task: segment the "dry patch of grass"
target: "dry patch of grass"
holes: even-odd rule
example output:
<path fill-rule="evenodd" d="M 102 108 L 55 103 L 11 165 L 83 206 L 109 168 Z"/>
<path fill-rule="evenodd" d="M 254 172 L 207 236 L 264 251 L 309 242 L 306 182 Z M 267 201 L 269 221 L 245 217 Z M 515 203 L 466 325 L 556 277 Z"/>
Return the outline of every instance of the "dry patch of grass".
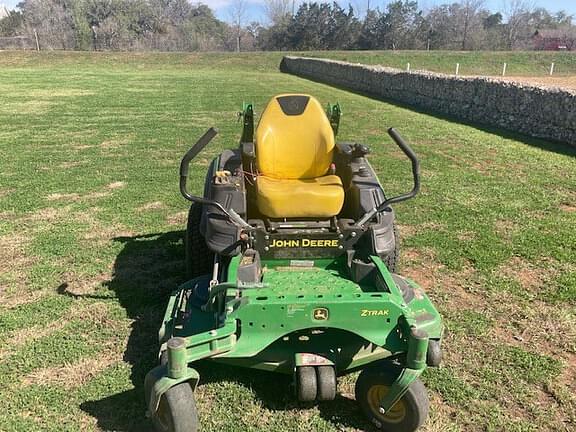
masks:
<path fill-rule="evenodd" d="M 155 210 L 164 208 L 165 206 L 162 202 L 158 201 L 154 201 L 156 202 L 151 202 L 137 208 L 136 210 L 138 211 Z"/>
<path fill-rule="evenodd" d="M 110 340 L 102 343 L 102 350 L 95 356 L 88 358 L 83 358 L 75 362 L 66 362 L 60 365 L 35 369 L 20 379 L 20 384 L 24 386 L 33 385 L 54 385 L 61 386 L 67 389 L 74 389 L 85 384 L 105 369 L 121 361 L 126 343 L 119 343 L 115 340 Z M 66 317 L 50 325 L 49 331 L 39 331 L 32 339 L 39 339 L 59 330 L 76 321 L 88 322 L 100 329 L 111 329 L 119 326 L 117 322 L 109 318 L 109 308 L 104 302 L 79 301 Z M 28 334 L 27 330 L 21 330 L 20 338 Z M 25 342 L 30 341 L 24 338 Z"/>
<path fill-rule="evenodd" d="M 59 290 L 75 297 L 80 297 L 92 294 L 106 282 L 111 279 L 111 269 L 109 273 L 103 273 L 95 277 L 87 277 L 83 275 L 78 275 L 71 273 L 66 274 L 61 278 L 65 281 L 60 285 Z"/>
<path fill-rule="evenodd" d="M 64 200 L 69 201 L 75 201 L 79 199 L 80 195 L 76 193 L 54 193 L 47 195 L 47 200 L 50 201 Z"/>
<path fill-rule="evenodd" d="M 26 270 L 35 260 L 26 254 L 25 250 L 30 241 L 28 237 L 18 234 L 9 234 L 11 235 L 0 236 L 0 298 L 2 306 L 9 308 L 14 307 L 25 302 L 31 301 L 31 295 L 25 290 L 27 278 Z M 23 297 L 22 292 L 26 293 Z"/>
<path fill-rule="evenodd" d="M 443 402 L 441 397 L 436 393 L 432 393 L 429 395 L 430 399 L 430 406 L 435 408 L 430 410 L 430 416 L 426 423 L 422 427 L 421 432 L 440 432 L 458 431 L 462 430 L 454 425 L 454 419 L 456 416 L 456 409 Z"/>
<path fill-rule="evenodd" d="M 83 198 L 88 199 L 98 199 L 110 196 L 112 194 L 109 192 L 103 192 L 95 191 L 97 192 L 92 192 L 87 194 L 83 196 Z"/>
<path fill-rule="evenodd" d="M 36 370 L 25 376 L 22 380 L 23 386 L 32 385 L 55 385 L 64 387 L 68 389 L 73 389 L 81 386 L 88 382 L 102 371 L 116 363 L 122 361 L 122 354 L 123 346 L 121 345 L 118 349 L 105 351 L 93 358 L 86 358 L 74 363 L 66 364 L 59 366 L 40 369 Z"/>
<path fill-rule="evenodd" d="M 15 189 L 0 189 L 0 198 L 2 198 L 9 195 L 15 191 Z"/>
<path fill-rule="evenodd" d="M 108 191 L 95 191 L 88 193 L 84 194 L 74 193 L 60 193 L 58 192 L 47 195 L 46 199 L 49 201 L 68 201 L 72 202 L 88 200 L 96 200 L 102 198 L 108 197 L 112 194 Z M 119 189 L 124 187 L 123 182 L 117 182 L 123 184 L 117 184 L 107 185 L 106 188 L 110 190 Z"/>
<path fill-rule="evenodd" d="M 59 220 L 63 220 L 69 216 L 71 211 L 71 206 L 66 206 L 64 207 L 55 208 L 53 207 L 46 207 L 38 210 L 32 213 L 27 214 L 20 218 L 20 221 L 25 222 L 31 222 L 35 223 L 39 222 L 50 223 L 54 223 Z"/>
<path fill-rule="evenodd" d="M 43 114 L 49 111 L 52 106 L 54 106 L 54 102 L 47 100 L 29 100 L 29 101 L 5 103 L 0 110 L 0 112 L 9 113 L 16 115 L 36 115 Z"/>
<path fill-rule="evenodd" d="M 85 303 L 80 303 L 70 310 L 69 314 L 63 319 L 53 321 L 46 325 L 41 326 L 37 325 L 12 331 L 7 338 L 9 343 L 4 345 L 0 350 L 0 360 L 4 359 L 16 352 L 25 345 L 31 342 L 48 336 L 62 329 L 73 320 L 84 319 L 95 322 L 106 323 L 106 316 L 108 313 L 108 309 L 105 303 Z"/>
<path fill-rule="evenodd" d="M 443 228 L 441 224 L 434 222 L 426 222 L 416 225 L 407 225 L 399 223 L 395 223 L 398 229 L 400 234 L 400 238 L 408 238 L 428 230 L 437 230 Z"/>
<path fill-rule="evenodd" d="M 64 320 L 59 320 L 43 326 L 35 326 L 13 331 L 6 339 L 10 342 L 4 345 L 0 351 L 0 361 L 8 357 L 26 344 L 34 340 L 46 337 L 57 331 L 62 329 L 66 325 L 68 321 Z"/>
<path fill-rule="evenodd" d="M 187 219 L 187 215 L 189 214 L 185 211 L 175 213 L 167 216 L 166 220 L 168 224 L 182 227 L 186 225 Z"/>
<path fill-rule="evenodd" d="M 84 161 L 67 161 L 69 162 L 64 162 L 57 165 L 57 168 L 62 169 L 69 169 L 84 165 L 88 162 Z"/>
<path fill-rule="evenodd" d="M 95 243 L 99 245 L 104 245 L 116 237 L 131 237 L 135 234 L 119 223 L 107 225 L 100 222 L 89 214 L 95 214 L 96 208 L 95 208 L 89 213 L 85 213 L 80 216 L 82 221 L 89 225 L 89 226 L 84 232 L 81 237 L 84 240 L 89 241 L 90 245 Z"/>
<path fill-rule="evenodd" d="M 94 146 L 96 145 L 80 144 L 79 145 L 75 145 L 71 146 L 72 149 L 77 150 L 84 150 L 92 148 L 96 147 Z"/>
<path fill-rule="evenodd" d="M 119 137 L 113 138 L 105 140 L 99 145 L 100 148 L 105 149 L 115 149 L 120 148 L 129 144 L 134 140 L 134 135 L 127 135 L 129 136 Z"/>
<path fill-rule="evenodd" d="M 545 279 L 548 279 L 545 274 L 542 267 L 537 267 L 531 263 L 519 257 L 515 256 L 501 266 L 499 270 L 500 273 L 517 281 L 524 290 L 531 291 L 540 287 L 541 287 Z"/>
<path fill-rule="evenodd" d="M 110 189 L 114 190 L 115 189 L 121 189 L 125 187 L 126 185 L 126 183 L 122 181 L 116 181 L 118 182 L 113 182 L 107 185 L 107 188 Z"/>
<path fill-rule="evenodd" d="M 90 96 L 95 94 L 95 92 L 84 89 L 36 89 L 32 90 L 27 90 L 26 92 L 22 92 L 26 97 L 30 97 L 39 99 L 44 98 L 74 97 L 85 96 Z"/>
<path fill-rule="evenodd" d="M 495 221 L 494 228 L 496 233 L 498 237 L 510 243 L 513 234 L 517 227 L 513 221 L 502 219 Z"/>

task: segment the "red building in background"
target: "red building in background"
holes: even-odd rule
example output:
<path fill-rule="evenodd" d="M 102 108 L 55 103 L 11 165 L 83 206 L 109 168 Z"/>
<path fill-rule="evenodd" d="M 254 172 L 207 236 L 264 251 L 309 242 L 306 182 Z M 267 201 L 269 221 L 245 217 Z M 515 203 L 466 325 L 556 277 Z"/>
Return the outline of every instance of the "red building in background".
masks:
<path fill-rule="evenodd" d="M 534 50 L 551 50 L 558 51 L 565 50 L 567 51 L 576 50 L 576 29 L 572 28 L 568 28 L 564 29 L 537 30 L 533 36 L 534 46 Z"/>

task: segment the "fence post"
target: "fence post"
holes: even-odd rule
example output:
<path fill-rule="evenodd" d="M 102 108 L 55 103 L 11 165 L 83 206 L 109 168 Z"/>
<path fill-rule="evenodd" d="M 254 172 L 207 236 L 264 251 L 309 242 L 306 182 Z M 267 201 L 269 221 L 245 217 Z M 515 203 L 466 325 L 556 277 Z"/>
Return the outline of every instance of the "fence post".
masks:
<path fill-rule="evenodd" d="M 34 29 L 34 34 L 35 38 L 36 46 L 37 51 L 40 51 L 39 39 L 38 34 L 36 29 Z"/>
<path fill-rule="evenodd" d="M 456 68 L 455 75 L 458 76 L 459 74 L 460 64 L 458 63 L 456 63 Z"/>
<path fill-rule="evenodd" d="M 555 66 L 555 65 L 554 61 L 551 65 L 550 70 L 550 76 L 552 76 L 554 72 Z"/>
<path fill-rule="evenodd" d="M 502 72 L 502 76 L 505 76 L 506 74 L 507 67 L 507 63 L 504 63 L 503 66 Z"/>

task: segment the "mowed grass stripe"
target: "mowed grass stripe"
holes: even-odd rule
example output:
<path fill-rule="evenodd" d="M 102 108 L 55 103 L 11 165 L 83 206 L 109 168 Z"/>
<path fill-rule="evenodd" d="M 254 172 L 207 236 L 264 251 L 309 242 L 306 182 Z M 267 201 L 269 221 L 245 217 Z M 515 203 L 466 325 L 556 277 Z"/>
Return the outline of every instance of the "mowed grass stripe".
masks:
<path fill-rule="evenodd" d="M 0 159 L 0 257 L 4 259 L 0 311 L 0 336 L 3 346 L 0 367 L 7 385 L 0 393 L 9 408 L 0 414 L 0 430 L 151 430 L 144 415 L 143 378 L 156 361 L 156 334 L 168 293 L 183 280 L 182 242 L 186 205 L 176 189 L 179 158 L 209 126 L 218 126 L 220 135 L 193 165 L 192 186 L 200 191 L 209 161 L 223 149 L 237 145 L 239 130 L 236 115 L 243 101 L 254 102 L 259 113 L 272 95 L 284 92 L 311 92 L 324 103 L 340 101 L 344 110 L 340 139 L 368 143 L 373 149 L 371 160 L 389 193 L 404 191 L 410 184 L 409 165 L 384 133 L 387 127 L 396 126 L 422 158 L 423 188 L 418 199 L 397 206 L 403 247 L 402 272 L 424 285 L 444 315 L 448 326 L 445 368 L 427 371 L 425 379 L 431 390 L 433 416 L 423 431 L 569 430 L 575 422 L 573 389 L 576 345 L 575 287 L 576 151 L 565 146 L 456 123 L 276 72 L 280 54 L 236 55 L 147 55 L 55 53 L 3 53 L 0 57 Z M 356 431 L 367 427 L 352 400 L 354 376 L 340 380 L 341 397 L 334 403 L 304 409 L 293 401 L 287 381 L 267 374 L 202 364 L 198 401 L 205 430 Z M 17 247 L 1 249 L 10 237 L 20 237 Z M 73 379 L 84 368 L 87 374 Z"/>

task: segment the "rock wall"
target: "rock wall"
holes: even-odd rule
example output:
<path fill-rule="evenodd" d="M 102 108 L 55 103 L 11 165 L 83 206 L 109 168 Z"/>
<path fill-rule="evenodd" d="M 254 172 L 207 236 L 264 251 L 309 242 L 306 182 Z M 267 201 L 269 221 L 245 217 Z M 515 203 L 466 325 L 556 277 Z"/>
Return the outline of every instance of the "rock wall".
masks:
<path fill-rule="evenodd" d="M 556 88 L 548 88 L 501 81 L 487 78 L 459 77 L 436 73 L 422 72 L 407 72 L 387 67 L 366 65 L 323 59 L 285 56 L 280 64 L 281 71 L 329 84 L 395 101 L 469 121 L 499 127 L 531 136 L 567 143 L 576 146 L 576 91 Z"/>

